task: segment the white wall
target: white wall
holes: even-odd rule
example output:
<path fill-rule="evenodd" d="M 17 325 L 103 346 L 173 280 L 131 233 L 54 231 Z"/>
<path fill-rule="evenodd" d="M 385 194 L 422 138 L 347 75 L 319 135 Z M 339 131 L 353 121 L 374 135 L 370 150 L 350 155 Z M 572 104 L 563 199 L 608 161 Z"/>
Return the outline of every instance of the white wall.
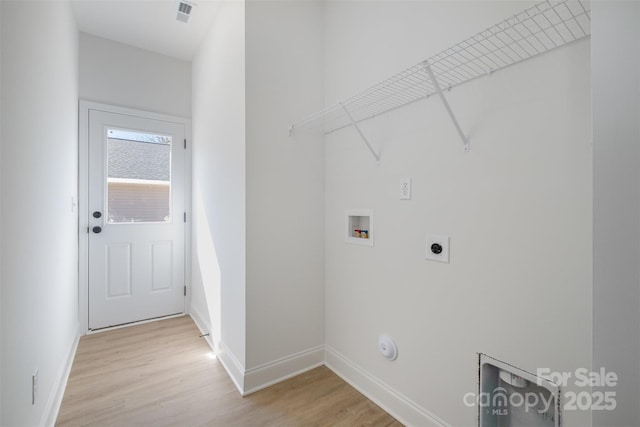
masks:
<path fill-rule="evenodd" d="M 248 379 L 247 389 L 257 386 L 269 377 L 267 365 L 283 358 L 306 353 L 317 363 L 323 360 L 324 329 L 324 148 L 321 140 L 303 135 L 288 137 L 288 126 L 305 112 L 319 110 L 323 104 L 323 6 L 321 2 L 249 1 L 246 5 L 246 82 L 247 288 L 246 293 L 247 315 L 247 369 L 262 371 L 253 373 L 255 380 Z M 302 361 L 296 368 L 294 360 L 290 360 L 287 374 L 308 367 L 312 360 Z"/>
<path fill-rule="evenodd" d="M 383 155 L 378 167 L 354 129 L 345 129 L 326 137 L 326 325 L 327 363 L 412 425 L 429 425 L 437 420 L 455 426 L 476 426 L 476 409 L 463 406 L 463 395 L 477 388 L 477 351 L 485 353 L 529 371 L 544 368 L 563 372 L 591 366 L 592 149 L 590 139 L 590 44 L 584 41 L 454 89 L 447 96 L 471 142 L 471 152 L 465 153 L 451 121 L 436 96 L 363 124 L 363 130 Z M 527 7 L 531 2 L 328 2 L 325 17 L 325 83 L 326 105 L 353 94 Z M 344 244 L 344 215 L 345 208 L 370 208 L 375 210 L 375 247 Z M 448 265 L 424 260 L 426 233 L 451 236 L 451 260 Z M 386 332 L 395 338 L 400 350 L 396 362 L 385 361 L 376 351 L 377 336 Z M 589 412 L 565 412 L 565 426 L 590 426 Z M 413 178 L 413 200 L 399 201 L 399 182 L 404 175 Z"/>
<path fill-rule="evenodd" d="M 0 98 L 1 100 L 2 86 L 2 56 L 1 52 L 2 40 L 2 8 L 0 5 Z M 2 194 L 2 174 L 0 171 L 0 242 L 3 241 L 2 234 L 2 202 L 3 198 Z M 3 288 L 2 275 L 0 272 L 0 331 L 2 331 L 2 290 Z M 1 104 L 0 107 L 0 165 L 2 165 L 2 123 Z M 2 340 L 0 336 L 0 384 L 3 384 L 2 375 Z M 0 420 L 2 420 L 2 388 L 0 385 Z M 2 260 L 2 244 L 0 243 L 0 267 Z"/>
<path fill-rule="evenodd" d="M 323 100 L 322 81 L 322 4 L 318 2 L 237 2 L 223 5 L 193 64 L 194 189 L 192 311 L 212 333 L 221 350 L 221 358 L 242 393 L 252 392 L 270 382 L 322 363 L 324 338 L 323 147 L 318 139 L 288 137 L 288 126 L 301 112 L 320 108 Z"/>
<path fill-rule="evenodd" d="M 593 425 L 617 427 L 640 425 L 638 398 L 640 394 L 640 347 L 639 338 L 640 318 L 639 293 L 640 275 L 638 264 L 640 256 L 640 132 L 638 125 L 640 114 L 640 17 L 640 3 L 615 1 L 611 2 L 593 2 L 592 64 L 593 78 L 594 197 L 594 277 L 593 350 L 594 368 L 603 367 L 618 374 L 620 381 L 616 388 L 617 408 L 614 412 L 605 411 L 593 412 Z"/>
<path fill-rule="evenodd" d="M 183 117 L 191 117 L 191 66 L 189 62 L 176 59 L 84 33 L 80 34 L 80 97 L 83 99 L 132 108 Z"/>
<path fill-rule="evenodd" d="M 57 388 L 63 381 L 78 334 L 77 287 L 77 212 L 72 211 L 72 198 L 77 199 L 77 110 L 78 88 L 78 34 L 69 2 L 26 2 L 2 1 L 2 68 L 1 75 L 2 155 L 1 176 L 2 211 L 1 215 L 2 253 L 1 271 L 2 291 L 2 417 L 0 424 L 8 426 L 52 424 L 61 390 Z M 31 406 L 31 376 L 37 368 L 39 375 L 39 391 L 35 405 Z"/>
<path fill-rule="evenodd" d="M 207 311 L 211 313 L 210 326 L 213 339 L 222 346 L 222 359 L 233 373 L 235 382 L 241 383 L 245 364 L 245 325 L 246 225 L 245 110 L 245 47 L 244 2 L 227 2 L 222 4 L 212 27 L 192 63 L 193 122 L 193 194 L 192 309 L 203 314 Z"/>

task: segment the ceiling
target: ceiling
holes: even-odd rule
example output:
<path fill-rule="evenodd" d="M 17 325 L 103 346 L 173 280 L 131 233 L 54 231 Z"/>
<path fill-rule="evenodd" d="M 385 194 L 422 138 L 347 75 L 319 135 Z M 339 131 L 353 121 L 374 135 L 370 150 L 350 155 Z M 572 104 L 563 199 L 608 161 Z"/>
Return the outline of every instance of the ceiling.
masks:
<path fill-rule="evenodd" d="M 79 30 L 94 35 L 183 60 L 190 61 L 194 56 L 201 42 L 214 21 L 219 2 L 212 0 L 189 0 L 194 6 L 188 24 L 176 20 L 178 1 L 174 0 L 72 0 L 72 5 Z"/>

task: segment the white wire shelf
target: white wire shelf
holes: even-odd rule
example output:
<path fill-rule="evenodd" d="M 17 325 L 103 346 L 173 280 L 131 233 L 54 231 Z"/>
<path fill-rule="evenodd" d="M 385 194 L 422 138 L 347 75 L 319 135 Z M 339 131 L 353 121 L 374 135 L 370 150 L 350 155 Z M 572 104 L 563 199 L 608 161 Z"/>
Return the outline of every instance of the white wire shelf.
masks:
<path fill-rule="evenodd" d="M 442 89 L 450 89 L 480 77 L 590 36 L 591 30 L 590 3 L 584 0 L 567 0 L 551 1 L 547 0 L 521 12 L 361 92 L 292 124 L 289 132 L 299 129 L 318 131 L 326 134 L 354 125 L 375 157 L 379 159 L 358 127 L 358 123 L 435 94 L 440 95 L 467 148 L 468 142 L 465 137 L 442 93 Z"/>

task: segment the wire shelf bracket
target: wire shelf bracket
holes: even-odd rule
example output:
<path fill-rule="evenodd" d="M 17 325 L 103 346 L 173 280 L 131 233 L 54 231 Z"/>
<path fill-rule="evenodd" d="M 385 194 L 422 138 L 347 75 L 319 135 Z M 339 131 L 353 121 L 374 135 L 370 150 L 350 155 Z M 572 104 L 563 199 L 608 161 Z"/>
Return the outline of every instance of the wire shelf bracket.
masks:
<path fill-rule="evenodd" d="M 380 156 L 373 148 L 363 133 L 358 124 L 353 118 L 353 117 L 347 108 L 343 103 L 342 108 L 349 119 L 352 125 L 357 131 L 371 153 L 378 163 L 380 159 Z"/>
<path fill-rule="evenodd" d="M 437 94 L 443 103 L 463 142 L 465 151 L 469 151 L 469 139 L 464 133 L 447 100 L 443 90 L 448 91 L 455 87 L 542 54 L 590 37 L 591 31 L 590 0 L 545 0 L 475 35 L 452 46 L 429 58 L 357 94 L 343 100 L 292 124 L 288 129 L 291 136 L 297 129 L 316 130 L 326 135 L 352 125 L 364 141 L 372 155 L 379 161 L 380 155 L 372 147 L 359 126 L 362 122 L 382 114 Z"/>
<path fill-rule="evenodd" d="M 464 133 L 460 125 L 443 92 L 441 87 L 428 62 L 429 61 L 425 61 L 425 69 L 429 76 L 435 89 L 441 100 L 450 117 L 453 122 L 455 127 L 463 142 L 464 147 L 464 151 L 468 152 L 470 148 L 469 143 L 469 139 Z"/>

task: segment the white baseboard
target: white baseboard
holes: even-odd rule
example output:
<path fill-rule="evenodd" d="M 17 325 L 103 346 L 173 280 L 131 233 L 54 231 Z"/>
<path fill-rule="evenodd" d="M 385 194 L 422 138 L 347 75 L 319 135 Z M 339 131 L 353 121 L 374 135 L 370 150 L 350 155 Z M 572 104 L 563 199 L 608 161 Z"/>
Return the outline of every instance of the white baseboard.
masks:
<path fill-rule="evenodd" d="M 440 427 L 450 427 L 447 423 L 416 403 L 387 385 L 330 347 L 326 345 L 325 365 L 340 377 L 403 424 L 409 426 Z"/>
<path fill-rule="evenodd" d="M 52 391 L 45 405 L 42 415 L 41 421 L 39 425 L 49 427 L 49 426 L 53 427 L 57 419 L 64 395 L 66 387 L 71 370 L 81 335 L 80 324 L 77 324 L 75 337 L 68 351 L 64 365 L 60 369 L 56 377 Z"/>
<path fill-rule="evenodd" d="M 211 332 L 211 328 L 210 324 L 206 321 L 200 312 L 192 307 L 188 315 L 191 317 L 201 333 L 202 334 L 209 334 L 203 337 L 204 339 L 215 354 L 219 353 L 218 345 Z"/>
<path fill-rule="evenodd" d="M 324 364 L 336 374 L 402 423 L 408 426 L 443 427 L 450 427 L 447 423 L 413 401 L 384 383 L 332 348 L 324 345 L 313 348 L 273 361 L 245 371 L 243 367 L 234 355 L 222 341 L 216 343 L 212 336 L 208 336 L 207 342 L 214 351 L 241 395 L 245 396 L 315 368 Z M 71 370 L 81 334 L 79 324 L 75 337 L 69 349 L 65 363 L 60 369 L 53 389 L 43 411 L 40 425 L 48 427 L 55 425 Z M 192 311 L 190 315 L 200 330 L 205 333 L 209 332 L 206 322 L 197 311 Z"/>
<path fill-rule="evenodd" d="M 245 391 L 243 396 L 250 394 L 315 368 L 324 364 L 324 356 L 325 350 L 323 345 L 321 345 L 259 366 L 246 371 L 244 377 Z"/>
<path fill-rule="evenodd" d="M 297 353 L 259 366 L 248 370 L 245 370 L 223 341 L 219 341 L 217 345 L 218 350 L 216 354 L 218 359 L 221 363 L 239 392 L 243 397 L 295 376 L 324 364 L 324 357 L 325 353 L 324 346 L 320 346 Z"/>
<path fill-rule="evenodd" d="M 216 355 L 239 392 L 240 394 L 244 396 L 244 368 L 222 340 L 220 340 L 217 345 L 218 349 Z"/>

